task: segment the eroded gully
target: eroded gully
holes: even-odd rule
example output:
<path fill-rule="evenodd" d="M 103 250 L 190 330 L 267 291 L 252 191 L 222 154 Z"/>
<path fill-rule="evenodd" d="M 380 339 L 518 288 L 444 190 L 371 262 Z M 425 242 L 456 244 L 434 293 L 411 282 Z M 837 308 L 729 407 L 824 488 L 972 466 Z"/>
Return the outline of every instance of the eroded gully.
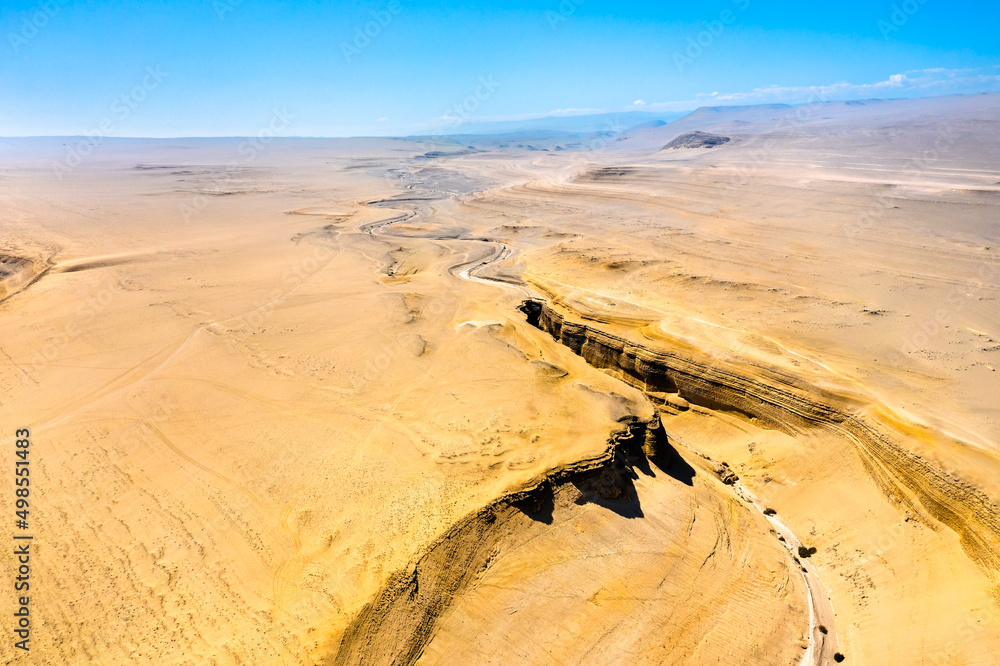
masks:
<path fill-rule="evenodd" d="M 806 586 L 810 611 L 810 625 L 808 635 L 808 646 L 803 655 L 801 666 L 833 664 L 838 642 L 835 628 L 832 604 L 813 564 L 798 557 L 798 550 L 803 543 L 779 517 L 765 513 L 766 506 L 742 484 L 737 481 L 729 485 L 740 502 L 766 519 L 788 551 Z M 398 215 L 361 226 L 359 230 L 373 236 L 406 237 L 392 232 L 392 225 L 424 217 L 429 217 L 433 209 L 432 203 L 454 197 L 454 193 L 420 187 L 412 183 L 406 185 L 408 193 L 395 197 L 365 202 L 368 207 L 401 211 Z M 483 238 L 439 238 L 420 236 L 429 240 L 455 240 L 487 244 L 493 247 L 490 256 L 472 261 L 464 261 L 449 268 L 450 273 L 462 279 L 518 291 L 523 296 L 534 301 L 543 301 L 542 296 L 532 293 L 525 285 L 478 274 L 486 268 L 504 261 L 514 254 L 512 248 L 499 241 Z M 711 462 L 710 458 L 700 453 L 675 435 L 668 435 L 672 442 Z"/>

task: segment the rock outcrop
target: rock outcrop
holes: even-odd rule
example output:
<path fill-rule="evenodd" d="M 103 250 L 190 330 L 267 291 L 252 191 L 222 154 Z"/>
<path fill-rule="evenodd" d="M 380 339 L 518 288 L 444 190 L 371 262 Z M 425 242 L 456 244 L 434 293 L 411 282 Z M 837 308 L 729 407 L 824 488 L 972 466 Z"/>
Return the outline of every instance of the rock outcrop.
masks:
<path fill-rule="evenodd" d="M 543 330 L 595 366 L 669 405 L 668 396 L 676 403 L 678 398 L 691 404 L 743 417 L 762 427 L 776 429 L 792 435 L 814 428 L 825 428 L 854 443 L 871 478 L 887 498 L 935 530 L 944 525 L 956 532 L 967 555 L 989 576 L 1000 595 L 1000 506 L 976 485 L 955 478 L 932 461 L 905 447 L 905 436 L 854 411 L 846 399 L 774 369 L 752 366 L 737 368 L 721 362 L 711 364 L 670 351 L 646 346 L 600 329 L 585 320 L 557 310 L 551 303 L 530 299 L 520 306 L 531 324 Z"/>
<path fill-rule="evenodd" d="M 716 146 L 722 145 L 731 141 L 730 137 L 698 131 L 695 131 L 683 134 L 665 145 L 661 150 L 697 149 L 698 148 L 712 148 Z"/>
<path fill-rule="evenodd" d="M 4 254 L 0 254 L 0 301 L 29 286 L 43 275 L 47 269 L 44 262 L 38 262 L 22 257 Z"/>
<path fill-rule="evenodd" d="M 605 453 L 555 471 L 526 488 L 510 493 L 461 520 L 439 537 L 416 563 L 392 576 L 372 601 L 359 612 L 342 637 L 329 663 L 339 665 L 414 664 L 433 635 L 440 618 L 491 563 L 499 551 L 499 546 L 517 527 L 525 514 L 536 520 L 548 521 L 554 493 L 568 486 L 574 486 L 579 495 L 578 502 L 614 502 L 626 512 L 634 503 L 637 512 L 633 465 L 644 463 L 643 449 L 648 448 L 658 459 L 669 460 L 669 449 L 658 418 L 648 421 L 626 416 L 620 430 L 612 434 Z"/>

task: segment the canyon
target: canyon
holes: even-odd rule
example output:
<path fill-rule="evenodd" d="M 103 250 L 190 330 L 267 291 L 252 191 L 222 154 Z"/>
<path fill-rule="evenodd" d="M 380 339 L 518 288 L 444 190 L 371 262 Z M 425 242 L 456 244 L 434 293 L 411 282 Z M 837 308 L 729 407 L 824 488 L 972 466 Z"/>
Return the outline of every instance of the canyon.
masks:
<path fill-rule="evenodd" d="M 674 122 L 641 126 L 612 138 L 484 139 L 279 139 L 235 167 L 239 139 L 109 140 L 70 173 L 52 171 L 64 149 L 57 139 L 0 139 L 2 420 L 32 430 L 38 515 L 33 521 L 39 579 L 37 648 L 26 663 L 402 664 L 529 663 L 993 664 L 1000 658 L 1000 479 L 997 353 L 1000 348 L 1000 174 L 996 165 L 1000 96 L 993 94 L 910 100 L 702 109 Z"/>

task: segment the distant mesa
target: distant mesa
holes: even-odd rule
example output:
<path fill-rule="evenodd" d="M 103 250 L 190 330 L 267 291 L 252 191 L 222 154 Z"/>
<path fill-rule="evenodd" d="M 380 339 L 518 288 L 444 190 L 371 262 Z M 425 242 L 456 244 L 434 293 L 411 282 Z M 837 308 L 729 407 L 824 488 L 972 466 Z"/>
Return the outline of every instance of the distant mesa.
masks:
<path fill-rule="evenodd" d="M 602 182 L 621 182 L 623 179 L 632 178 L 641 174 L 641 170 L 635 167 L 627 166 L 621 166 L 617 167 L 603 167 L 591 170 L 580 175 L 577 179 L 581 181 Z"/>
<path fill-rule="evenodd" d="M 450 157 L 459 156 L 477 153 L 479 151 L 474 148 L 470 149 L 466 149 L 454 151 L 430 151 L 424 154 L 415 156 L 418 158 L 429 159 L 434 159 L 444 157 Z"/>
<path fill-rule="evenodd" d="M 793 108 L 792 105 L 779 103 L 774 104 L 749 105 L 735 106 L 720 106 L 702 107 L 697 110 L 700 111 L 713 112 L 720 113 L 730 113 L 736 111 L 744 111 L 756 109 L 784 110 Z"/>
<path fill-rule="evenodd" d="M 697 149 L 695 148 L 710 148 L 727 143 L 731 140 L 729 137 L 707 133 L 699 131 L 693 131 L 679 136 L 664 146 L 661 150 Z"/>
<path fill-rule="evenodd" d="M 872 99 L 852 100 L 845 101 L 845 105 L 850 106 L 865 106 L 875 104 L 883 103 L 889 101 L 889 100 L 878 98 L 870 98 Z"/>
<path fill-rule="evenodd" d="M 655 119 L 632 127 L 626 131 L 631 132 L 646 129 L 652 129 L 656 128 L 661 127 L 667 124 L 665 120 Z"/>

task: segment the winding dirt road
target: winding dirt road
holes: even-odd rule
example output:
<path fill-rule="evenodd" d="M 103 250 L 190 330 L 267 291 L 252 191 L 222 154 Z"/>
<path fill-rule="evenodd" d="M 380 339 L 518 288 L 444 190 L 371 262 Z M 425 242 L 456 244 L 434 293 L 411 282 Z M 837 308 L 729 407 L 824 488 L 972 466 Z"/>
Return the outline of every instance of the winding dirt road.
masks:
<path fill-rule="evenodd" d="M 798 549 L 804 544 L 778 517 L 765 512 L 766 507 L 743 485 L 737 482 L 731 486 L 735 495 L 747 506 L 760 514 L 774 527 L 795 566 L 800 571 L 807 590 L 810 613 L 808 638 L 809 644 L 800 662 L 801 666 L 823 666 L 834 663 L 838 645 L 833 608 L 828 594 L 814 565 L 807 560 L 798 558 Z M 402 211 L 399 215 L 362 226 L 358 229 L 373 236 L 401 236 L 390 231 L 394 224 L 428 216 L 432 207 L 430 202 L 444 200 L 454 194 L 427 189 L 419 191 L 422 196 L 412 194 L 367 202 L 369 207 Z M 480 238 L 439 238 L 435 240 L 458 240 L 477 243 L 486 243 L 492 246 L 492 252 L 485 258 L 458 263 L 449 268 L 450 273 L 462 279 L 517 290 L 523 297 L 544 300 L 542 296 L 531 291 L 525 285 L 479 275 L 480 271 L 491 265 L 497 264 L 510 258 L 516 251 L 500 241 Z M 710 460 L 707 456 L 682 443 L 684 447 L 700 457 Z M 419 186 L 409 183 L 407 189 L 415 193 Z M 669 439 L 680 441 L 674 434 Z"/>

